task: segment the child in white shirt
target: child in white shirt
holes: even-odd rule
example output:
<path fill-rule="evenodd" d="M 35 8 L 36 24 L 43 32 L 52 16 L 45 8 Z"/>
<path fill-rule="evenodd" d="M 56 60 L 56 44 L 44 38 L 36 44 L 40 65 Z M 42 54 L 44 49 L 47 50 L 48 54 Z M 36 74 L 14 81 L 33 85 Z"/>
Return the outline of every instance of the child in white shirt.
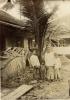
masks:
<path fill-rule="evenodd" d="M 36 51 L 33 51 L 33 53 L 30 58 L 29 61 L 30 65 L 33 69 L 33 78 L 38 79 L 36 78 L 40 78 L 40 62 L 37 55 L 36 56 Z"/>
<path fill-rule="evenodd" d="M 47 51 L 45 54 L 45 65 L 47 69 L 47 77 L 48 81 L 53 81 L 54 79 L 54 71 L 55 59 L 55 55 L 54 54 L 56 53 L 54 53 L 52 48 L 50 46 L 49 48 L 48 46 Z"/>
<path fill-rule="evenodd" d="M 60 57 L 59 59 L 58 55 L 56 55 L 55 65 L 54 70 L 54 74 L 55 80 L 58 80 L 59 79 L 60 81 L 61 77 L 60 72 L 61 64 Z"/>

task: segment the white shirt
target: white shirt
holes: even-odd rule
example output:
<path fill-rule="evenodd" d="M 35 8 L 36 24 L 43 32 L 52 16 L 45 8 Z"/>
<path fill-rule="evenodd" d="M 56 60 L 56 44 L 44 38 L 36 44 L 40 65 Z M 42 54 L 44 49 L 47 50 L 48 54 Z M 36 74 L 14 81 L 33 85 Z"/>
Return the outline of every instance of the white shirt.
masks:
<path fill-rule="evenodd" d="M 51 52 L 47 53 L 46 51 L 45 56 L 45 65 L 48 66 L 54 66 L 55 62 L 55 59 L 54 52 Z"/>
<path fill-rule="evenodd" d="M 32 55 L 30 58 L 30 64 L 34 67 L 35 66 L 39 67 L 40 65 L 40 63 L 38 57 L 36 55 Z"/>
<path fill-rule="evenodd" d="M 56 70 L 57 69 L 61 68 L 61 63 L 60 58 L 56 58 L 55 65 Z"/>

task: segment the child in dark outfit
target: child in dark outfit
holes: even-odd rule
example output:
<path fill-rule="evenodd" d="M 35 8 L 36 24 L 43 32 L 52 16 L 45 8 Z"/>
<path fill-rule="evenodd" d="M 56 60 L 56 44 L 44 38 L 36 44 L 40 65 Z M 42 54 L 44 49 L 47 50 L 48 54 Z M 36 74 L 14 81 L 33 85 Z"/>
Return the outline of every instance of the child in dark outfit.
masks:
<path fill-rule="evenodd" d="M 43 80 L 45 80 L 46 76 L 46 71 L 45 62 L 43 61 L 40 67 L 41 72 L 40 70 L 41 78 Z"/>

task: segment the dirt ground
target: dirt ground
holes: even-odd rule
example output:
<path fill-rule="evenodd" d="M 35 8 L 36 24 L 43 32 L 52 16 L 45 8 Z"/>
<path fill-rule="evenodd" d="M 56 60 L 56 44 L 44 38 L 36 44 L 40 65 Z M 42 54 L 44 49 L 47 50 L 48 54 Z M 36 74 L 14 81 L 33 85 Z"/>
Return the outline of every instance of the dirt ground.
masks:
<path fill-rule="evenodd" d="M 39 100 L 54 99 L 70 99 L 69 96 L 69 85 L 70 83 L 67 81 L 70 80 L 70 61 L 69 63 L 65 63 L 62 67 L 62 72 L 61 70 L 62 79 L 64 80 L 48 83 L 50 82 L 44 81 L 39 81 L 37 84 L 37 82 L 34 84 L 33 85 L 35 86 L 33 90 L 28 93 L 24 96 L 23 96 L 20 98 L 18 99 L 23 100 Z"/>
<path fill-rule="evenodd" d="M 25 95 L 20 97 L 18 100 L 40 100 L 53 99 L 53 100 L 56 99 L 67 99 L 68 97 L 68 100 L 70 99 L 69 96 L 69 85 L 70 83 L 67 81 L 70 80 L 70 62 L 66 63 L 62 66 L 61 76 L 62 74 L 62 80 L 60 81 L 52 82 L 44 81 L 40 80 L 40 81 L 35 80 L 30 82 L 29 84 L 35 85 L 34 86 L 33 90 L 32 90 Z M 10 92 L 10 90 L 8 89 L 6 89 L 4 90 L 2 96 L 4 93 L 4 95 Z M 12 88 L 11 92 L 13 90 Z"/>

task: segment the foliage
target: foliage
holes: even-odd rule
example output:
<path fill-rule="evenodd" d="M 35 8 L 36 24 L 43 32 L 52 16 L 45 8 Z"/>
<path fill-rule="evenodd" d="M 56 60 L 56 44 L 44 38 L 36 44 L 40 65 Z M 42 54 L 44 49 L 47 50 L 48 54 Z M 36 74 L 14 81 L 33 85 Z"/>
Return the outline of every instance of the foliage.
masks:
<path fill-rule="evenodd" d="M 56 10 L 56 7 L 54 7 L 50 13 L 46 12 L 48 13 L 45 13 L 43 8 L 44 6 L 44 0 L 21 0 L 20 4 L 21 2 L 20 6 L 21 5 L 22 10 L 21 8 L 21 11 L 24 15 L 30 19 L 30 23 L 29 21 L 30 25 L 30 32 L 32 32 L 34 34 L 36 43 L 37 43 L 39 52 L 39 55 L 41 58 L 40 54 L 41 56 L 41 52 L 43 47 L 44 38 L 46 31 L 48 27 L 48 19 L 53 15 Z"/>

